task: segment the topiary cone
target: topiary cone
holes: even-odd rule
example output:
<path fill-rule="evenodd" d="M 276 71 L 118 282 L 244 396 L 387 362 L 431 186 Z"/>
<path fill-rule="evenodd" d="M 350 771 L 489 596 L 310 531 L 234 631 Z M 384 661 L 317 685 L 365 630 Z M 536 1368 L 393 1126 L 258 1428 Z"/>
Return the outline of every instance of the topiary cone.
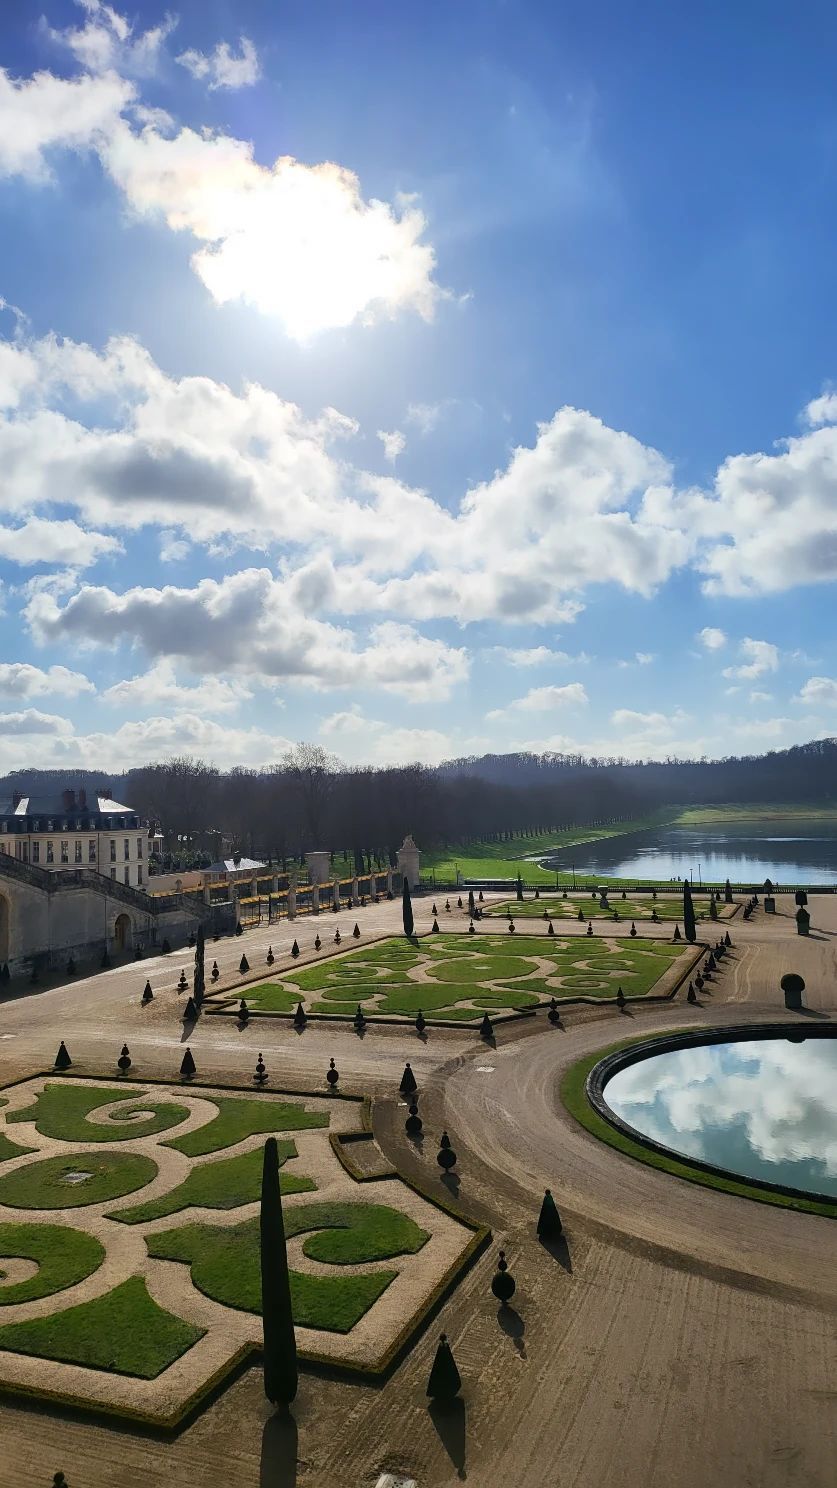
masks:
<path fill-rule="evenodd" d="M 143 991 L 141 1001 L 144 1006 L 153 999 L 153 992 L 151 988 L 150 980 L 147 980 Z"/>
<path fill-rule="evenodd" d="M 246 954 L 242 954 L 239 966 L 240 973 L 244 974 L 250 969 L 248 960 Z"/>
<path fill-rule="evenodd" d="M 549 936 L 554 936 L 554 926 L 551 918 L 548 923 L 547 934 Z"/>
<path fill-rule="evenodd" d="M 194 998 L 190 995 L 184 1008 L 183 1018 L 183 1022 L 196 1021 L 198 1014 L 198 1010 Z"/>
<path fill-rule="evenodd" d="M 457 1159 L 455 1151 L 452 1148 L 449 1137 L 446 1131 L 443 1131 L 440 1141 L 440 1148 L 437 1158 L 437 1164 L 446 1171 L 450 1170 L 455 1166 Z"/>
<path fill-rule="evenodd" d="M 616 1003 L 620 1009 L 624 1008 L 626 1000 L 622 987 L 619 985 L 616 995 Z"/>
<path fill-rule="evenodd" d="M 127 1044 L 123 1044 L 120 1056 L 117 1061 L 117 1065 L 121 1073 L 125 1074 L 130 1069 L 132 1062 Z"/>
<path fill-rule="evenodd" d="M 409 1135 L 416 1136 L 421 1132 L 423 1123 L 418 1113 L 418 1107 L 414 1096 L 410 1103 L 409 1110 L 409 1114 L 405 1121 L 405 1129 Z"/>
<path fill-rule="evenodd" d="M 59 1045 L 54 1064 L 55 1070 L 65 1070 L 73 1064 L 63 1039 Z"/>
<path fill-rule="evenodd" d="M 416 1032 L 420 1035 L 424 1033 L 426 1026 L 426 1021 L 420 1008 L 415 1021 Z"/>
<path fill-rule="evenodd" d="M 631 922 L 630 935 L 632 937 L 637 937 L 637 931 L 636 926 L 634 921 Z"/>
<path fill-rule="evenodd" d="M 293 1020 L 294 1027 L 298 1030 L 302 1030 L 306 1027 L 307 1019 L 302 1002 L 299 1002 Z"/>
<path fill-rule="evenodd" d="M 357 922 L 355 922 L 352 934 L 354 938 L 359 938 L 361 933 Z"/>
<path fill-rule="evenodd" d="M 724 937 L 724 943 L 726 947 L 732 947 L 732 942 L 728 930 L 727 930 Z"/>
<path fill-rule="evenodd" d="M 187 1047 L 184 1054 L 180 1069 L 180 1073 L 182 1077 L 190 1078 L 196 1074 L 196 1065 L 190 1049 L 191 1048 Z"/>
<path fill-rule="evenodd" d="M 673 936 L 673 941 L 678 942 L 682 939 L 679 924 L 676 924 Z"/>
<path fill-rule="evenodd" d="M 427 1385 L 426 1396 L 439 1401 L 453 1401 L 461 1388 L 461 1378 L 445 1334 L 443 1332 L 440 1337 Z"/>
<path fill-rule="evenodd" d="M 293 958 L 297 958 L 300 954 L 300 949 L 297 940 L 295 939 L 292 946 L 291 950 L 291 954 Z"/>
<path fill-rule="evenodd" d="M 272 1404 L 289 1406 L 295 1398 L 298 1386 L 297 1362 L 285 1234 L 282 1209 L 277 1140 L 271 1136 L 265 1143 L 263 1166 L 260 1218 L 260 1250 L 265 1394 Z"/>
<path fill-rule="evenodd" d="M 550 1241 L 557 1240 L 562 1235 L 562 1222 L 550 1189 L 546 1189 L 537 1223 L 536 1230 L 538 1237 L 542 1240 Z"/>
<path fill-rule="evenodd" d="M 438 921 L 434 916 L 431 929 L 432 933 L 439 933 L 439 928 Z"/>
<path fill-rule="evenodd" d="M 353 1021 L 354 1027 L 356 1032 L 360 1032 L 364 1030 L 366 1026 L 366 1019 L 361 1007 L 358 1003 Z"/>
<path fill-rule="evenodd" d="M 516 1290 L 516 1284 L 508 1269 L 508 1264 L 505 1259 L 505 1254 L 503 1250 L 499 1251 L 498 1267 L 491 1284 L 492 1293 L 504 1305 L 508 1303 Z"/>
<path fill-rule="evenodd" d="M 409 1060 L 405 1065 L 399 1088 L 401 1094 L 406 1095 L 412 1095 L 418 1087 Z"/>

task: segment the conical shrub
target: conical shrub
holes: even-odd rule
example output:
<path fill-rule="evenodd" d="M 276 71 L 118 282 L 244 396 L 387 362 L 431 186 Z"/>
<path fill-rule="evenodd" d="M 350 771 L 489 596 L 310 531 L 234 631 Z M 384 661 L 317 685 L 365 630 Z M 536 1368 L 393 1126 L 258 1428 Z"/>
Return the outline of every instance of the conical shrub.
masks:
<path fill-rule="evenodd" d="M 180 1067 L 180 1073 L 182 1077 L 189 1078 L 193 1077 L 196 1073 L 196 1065 L 190 1049 L 187 1046 Z"/>
<path fill-rule="evenodd" d="M 435 1400 L 445 1402 L 455 1399 L 461 1387 L 461 1378 L 445 1334 L 443 1332 L 440 1337 L 427 1385 L 426 1395 Z"/>
<path fill-rule="evenodd" d="M 418 1087 L 409 1060 L 405 1065 L 399 1088 L 401 1094 L 406 1095 L 410 1095 L 414 1093 Z"/>
<path fill-rule="evenodd" d="M 63 1039 L 59 1045 L 54 1064 L 54 1068 L 59 1071 L 68 1069 L 73 1064 Z"/>
<path fill-rule="evenodd" d="M 243 953 L 239 964 L 239 970 L 241 974 L 248 972 L 250 968 L 246 954 Z"/>
<path fill-rule="evenodd" d="M 271 1137 L 265 1142 L 260 1215 L 260 1250 L 265 1394 L 272 1404 L 287 1406 L 295 1399 L 298 1386 L 297 1362 L 285 1234 L 282 1209 L 277 1140 Z"/>
<path fill-rule="evenodd" d="M 553 1241 L 559 1239 L 562 1233 L 562 1224 L 559 1213 L 550 1189 L 546 1189 L 544 1195 L 536 1228 L 537 1235 L 542 1241 Z"/>

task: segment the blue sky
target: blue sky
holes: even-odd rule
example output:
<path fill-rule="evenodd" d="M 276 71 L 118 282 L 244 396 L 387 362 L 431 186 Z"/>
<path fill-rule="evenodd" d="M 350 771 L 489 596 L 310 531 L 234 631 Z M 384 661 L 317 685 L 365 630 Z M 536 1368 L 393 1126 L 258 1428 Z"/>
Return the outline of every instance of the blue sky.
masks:
<path fill-rule="evenodd" d="M 268 764 L 303 737 L 354 763 L 378 763 L 529 746 L 648 757 L 755 752 L 837 732 L 834 584 L 837 572 L 837 361 L 832 282 L 837 124 L 831 68 L 837 17 L 828 5 L 761 5 L 756 28 L 746 7 L 507 3 L 405 4 L 186 0 L 171 11 L 145 0 L 125 13 L 94 0 L 21 0 L 0 23 L 0 765 L 84 763 L 112 770 L 188 750 L 227 766 Z"/>

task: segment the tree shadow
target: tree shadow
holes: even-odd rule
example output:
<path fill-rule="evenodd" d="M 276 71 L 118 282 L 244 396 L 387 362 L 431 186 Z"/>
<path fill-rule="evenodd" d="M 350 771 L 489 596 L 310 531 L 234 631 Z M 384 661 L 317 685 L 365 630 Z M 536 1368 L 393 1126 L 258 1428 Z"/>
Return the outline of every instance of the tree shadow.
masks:
<path fill-rule="evenodd" d="M 461 1182 L 460 1176 L 452 1172 L 444 1172 L 441 1177 L 441 1182 L 453 1199 L 458 1199 Z"/>
<path fill-rule="evenodd" d="M 497 1320 L 502 1331 L 512 1340 L 517 1351 L 521 1358 L 526 1358 L 526 1352 L 524 1339 L 525 1327 L 525 1321 L 515 1308 L 507 1303 L 501 1303 L 497 1311 Z"/>
<path fill-rule="evenodd" d="M 620 1015 L 633 1019 L 634 1017 L 634 1013 L 627 1004 L 626 1004 L 619 1009 Z"/>
<path fill-rule="evenodd" d="M 298 1427 L 293 1415 L 289 1412 L 273 1414 L 266 1422 L 263 1430 L 261 1450 L 259 1488 L 297 1488 Z"/>
<path fill-rule="evenodd" d="M 830 1014 L 819 1010 L 806 1007 L 802 1007 L 793 1010 L 801 1016 L 810 1018 L 816 1020 L 830 1020 Z"/>
<path fill-rule="evenodd" d="M 420 1032 L 416 1029 L 416 1035 L 419 1040 L 425 1045 L 428 1041 L 428 1035 L 425 1029 Z"/>
<path fill-rule="evenodd" d="M 539 1236 L 539 1243 L 561 1266 L 568 1274 L 572 1274 L 573 1270 L 570 1252 L 566 1238 L 563 1234 L 555 1239 L 546 1239 Z"/>
<path fill-rule="evenodd" d="M 190 1021 L 188 1022 L 184 1022 L 180 1041 L 183 1044 L 189 1043 L 192 1037 L 196 1025 L 196 1021 Z"/>
<path fill-rule="evenodd" d="M 425 1139 L 424 1132 L 415 1133 L 407 1132 L 406 1134 L 409 1142 L 421 1153 L 423 1152 L 423 1146 Z"/>
<path fill-rule="evenodd" d="M 440 1440 L 456 1470 L 459 1480 L 466 1480 L 466 1412 L 465 1403 L 459 1397 L 449 1402 L 433 1401 L 428 1406 L 429 1414 Z"/>

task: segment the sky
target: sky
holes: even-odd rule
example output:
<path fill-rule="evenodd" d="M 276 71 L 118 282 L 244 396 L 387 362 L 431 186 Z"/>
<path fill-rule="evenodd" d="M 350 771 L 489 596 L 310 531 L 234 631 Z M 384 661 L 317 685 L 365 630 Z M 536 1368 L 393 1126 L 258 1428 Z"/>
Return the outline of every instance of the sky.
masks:
<path fill-rule="evenodd" d="M 187 752 L 226 767 L 271 765 L 303 738 L 354 765 L 377 765 L 528 748 L 647 758 L 755 753 L 837 733 L 837 281 L 837 101 L 832 83 L 837 11 L 818 0 L 748 6 L 521 0 L 234 0 L 138 0 L 126 10 L 94 0 L 18 0 L 0 12 L 0 768 L 83 765 L 113 771 Z"/>

